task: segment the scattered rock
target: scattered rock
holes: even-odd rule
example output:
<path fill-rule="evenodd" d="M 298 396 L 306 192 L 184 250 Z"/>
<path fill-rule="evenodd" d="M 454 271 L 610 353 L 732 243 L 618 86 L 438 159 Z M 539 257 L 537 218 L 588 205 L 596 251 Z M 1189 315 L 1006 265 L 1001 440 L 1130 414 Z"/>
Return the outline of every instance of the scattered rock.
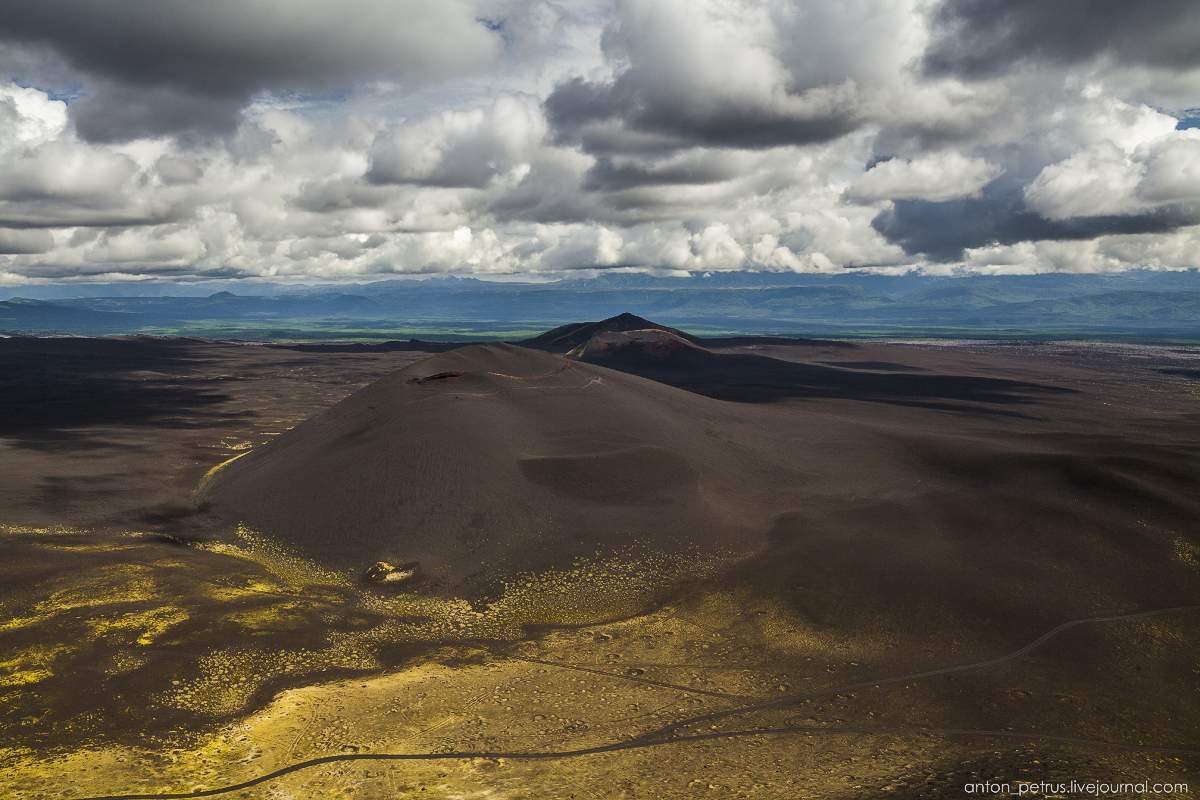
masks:
<path fill-rule="evenodd" d="M 395 584 L 408 582 L 414 578 L 417 572 L 418 562 L 408 562 L 398 565 L 383 561 L 378 561 L 368 568 L 365 574 L 365 578 L 372 583 L 381 584 Z"/>

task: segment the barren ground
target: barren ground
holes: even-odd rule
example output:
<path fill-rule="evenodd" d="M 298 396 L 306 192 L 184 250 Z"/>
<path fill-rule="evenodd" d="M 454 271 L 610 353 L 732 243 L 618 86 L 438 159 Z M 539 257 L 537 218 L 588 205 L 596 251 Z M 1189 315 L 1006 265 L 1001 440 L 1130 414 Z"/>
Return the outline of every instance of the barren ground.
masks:
<path fill-rule="evenodd" d="M 695 372 L 622 364 L 720 407 L 731 448 L 769 442 L 796 460 L 782 488 L 789 511 L 766 510 L 745 547 L 702 551 L 598 549 L 565 565 L 550 560 L 477 593 L 471 583 L 389 590 L 363 582 L 358 564 L 326 558 L 309 541 L 195 512 L 213 469 L 266 443 L 372 382 L 430 354 L 410 351 L 319 352 L 195 341 L 0 339 L 0 796 L 19 798 L 151 797 L 358 798 L 961 797 L 967 781 L 1200 781 L 1200 353 L 1189 349 L 1106 345 L 745 345 L 720 348 L 721 369 Z"/>

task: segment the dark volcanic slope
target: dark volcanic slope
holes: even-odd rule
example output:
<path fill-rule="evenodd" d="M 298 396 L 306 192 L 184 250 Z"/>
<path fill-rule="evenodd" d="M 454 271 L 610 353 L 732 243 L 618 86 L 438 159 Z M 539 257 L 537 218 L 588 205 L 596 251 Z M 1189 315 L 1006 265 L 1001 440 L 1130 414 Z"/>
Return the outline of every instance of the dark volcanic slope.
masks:
<path fill-rule="evenodd" d="M 324 563 L 360 571 L 376 560 L 419 561 L 429 589 L 453 594 L 486 595 L 501 580 L 637 542 L 660 552 L 722 547 L 757 553 L 737 571 L 749 589 L 780 599 L 813 626 L 868 631 L 882 641 L 895 633 L 972 636 L 1008 644 L 1056 620 L 1110 611 L 1176 605 L 1200 591 L 1194 553 L 1200 472 L 1193 403 L 1161 377 L 1153 408 L 1145 408 L 1147 374 L 1110 358 L 1100 363 L 1124 377 L 1067 361 L 885 346 L 848 350 L 817 346 L 714 352 L 660 332 L 596 337 L 582 352 L 638 375 L 510 345 L 473 346 L 437 355 L 384 378 L 218 472 L 206 494 L 217 514 L 282 538 Z"/>
<path fill-rule="evenodd" d="M 763 488 L 756 478 L 774 459 L 765 447 L 755 451 L 725 443 L 722 432 L 739 424 L 722 403 L 650 381 L 510 345 L 478 345 L 435 356 L 377 382 L 219 472 L 206 493 L 218 513 L 283 537 L 324 562 L 362 570 L 374 560 L 420 561 L 422 573 L 435 584 L 454 588 L 477 587 L 529 570 L 570 565 L 576 557 L 644 542 L 663 552 L 715 546 L 757 547 L 771 518 L 762 514 Z"/>
<path fill-rule="evenodd" d="M 558 353 L 565 353 L 585 344 L 596 335 L 606 333 L 650 330 L 666 332 L 686 341 L 694 343 L 699 341 L 696 337 L 676 329 L 660 325 L 630 313 L 623 313 L 616 316 L 597 322 L 572 323 L 555 328 L 545 333 L 520 343 L 525 346 Z"/>
<path fill-rule="evenodd" d="M 568 352 L 568 356 L 592 363 L 645 363 L 672 364 L 675 369 L 702 368 L 713 360 L 714 354 L 694 340 L 667 329 L 652 328 L 623 331 L 601 331 Z"/>
<path fill-rule="evenodd" d="M 754 353 L 715 351 L 662 328 L 626 331 L 601 332 L 566 354 L 572 358 L 626 372 L 719 399 L 749 402 L 761 402 L 792 398 L 836 397 L 864 401 L 948 409 L 971 409 L 976 413 L 1020 413 L 1002 406 L 1019 406 L 1038 396 L 1071 393 L 1071 389 L 1025 381 L 959 374 L 931 374 L 898 365 L 875 362 L 797 362 Z"/>
<path fill-rule="evenodd" d="M 345 353 L 301 352 L 265 346 L 175 338 L 0 337 L 0 525 L 71 526 L 92 529 L 173 530 L 194 519 L 191 498 L 198 481 L 209 468 L 325 409 L 357 389 L 423 357 L 424 353 L 381 350 Z"/>

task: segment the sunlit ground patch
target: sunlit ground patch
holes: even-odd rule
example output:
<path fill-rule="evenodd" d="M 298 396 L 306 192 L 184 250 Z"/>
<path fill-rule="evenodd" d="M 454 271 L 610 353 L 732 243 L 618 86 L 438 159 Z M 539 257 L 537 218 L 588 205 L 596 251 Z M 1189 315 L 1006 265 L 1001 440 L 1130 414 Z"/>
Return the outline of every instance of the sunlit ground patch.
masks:
<path fill-rule="evenodd" d="M 162 606 L 147 610 L 104 617 L 90 621 L 91 630 L 97 638 L 110 639 L 127 642 L 131 636 L 137 645 L 147 646 L 152 644 L 171 628 L 189 619 L 187 612 L 180 608 L 171 606 Z"/>
<path fill-rule="evenodd" d="M 1185 565 L 1194 569 L 1200 569 L 1200 546 L 1180 536 L 1175 538 L 1174 543 L 1174 547 L 1176 559 Z"/>
<path fill-rule="evenodd" d="M 323 566 L 250 529 L 239 527 L 228 540 L 181 546 L 148 536 L 14 530 L 7 535 L 15 570 L 34 562 L 46 574 L 36 585 L 0 598 L 0 648 L 43 647 L 8 665 L 6 682 L 32 688 L 7 700 L 30 715 L 40 708 L 55 725 L 11 727 L 0 732 L 46 747 L 67 747 L 89 736 L 151 742 L 199 730 L 254 709 L 286 686 L 343 675 L 375 673 L 441 645 L 519 642 L 536 630 L 585 625 L 637 615 L 658 602 L 675 584 L 710 577 L 724 562 L 714 555 L 667 556 L 635 551 L 581 560 L 570 568 L 523 576 L 506 585 L 486 604 L 379 588 Z M 84 671 L 95 684 L 92 691 L 82 693 L 72 677 Z"/>
<path fill-rule="evenodd" d="M 0 579 L 37 565 L 38 581 L 4 581 L 0 625 L 0 797 L 69 798 L 118 792 L 183 791 L 237 782 L 310 758 L 347 754 L 570 751 L 627 740 L 690 718 L 829 686 L 863 685 L 898 646 L 880 627 L 851 631 L 818 625 L 777 595 L 723 579 L 726 557 L 708 554 L 666 556 L 632 550 L 513 580 L 486 603 L 383 589 L 322 566 L 255 532 L 241 527 L 224 542 L 181 546 L 142 536 L 9 534 Z M 761 797 L 833 796 L 884 790 L 912 767 L 920 781 L 949 745 L 924 734 L 876 737 L 822 735 L 849 722 L 876 724 L 890 712 L 931 726 L 940 707 L 919 691 L 928 685 L 842 692 L 736 719 L 695 722 L 680 729 L 683 735 L 718 734 L 744 725 L 792 726 L 809 732 L 798 738 L 747 736 L 547 762 L 486 758 L 318 766 L 248 791 L 250 798 L 354 796 L 383 799 L 411 796 L 522 797 L 610 796 L 614 786 L 632 796 L 718 796 L 758 784 Z M 1155 664 L 1193 656 L 1181 621 L 1163 617 L 1125 626 L 1133 652 Z M 1120 737 L 1123 729 L 1100 729 L 1096 736 Z M 67 540 L 91 542 L 96 548 L 62 546 Z"/>
<path fill-rule="evenodd" d="M 65 649 L 60 646 L 34 645 L 16 651 L 13 656 L 0 661 L 0 687 L 22 687 L 39 683 L 53 676 L 52 668 L 58 656 Z"/>

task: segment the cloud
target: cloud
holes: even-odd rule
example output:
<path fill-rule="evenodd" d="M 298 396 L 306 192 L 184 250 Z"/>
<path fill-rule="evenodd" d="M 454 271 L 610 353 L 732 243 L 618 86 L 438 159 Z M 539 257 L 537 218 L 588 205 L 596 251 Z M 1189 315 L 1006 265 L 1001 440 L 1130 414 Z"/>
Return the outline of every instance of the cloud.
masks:
<path fill-rule="evenodd" d="M 1022 242 L 1008 245 L 995 245 L 968 250 L 965 256 L 965 266 L 972 270 L 997 273 L 1080 272 L 1086 273 L 1123 270 L 1134 264 L 1140 268 L 1180 270 L 1196 267 L 1195 254 L 1200 246 L 1200 229 L 1192 227 L 1169 233 L 1113 235 L 1087 240 Z"/>
<path fill-rule="evenodd" d="M 486 108 L 444 112 L 417 122 L 397 125 L 380 134 L 372 145 L 367 179 L 376 184 L 403 183 L 432 186 L 482 188 L 495 178 L 516 170 L 527 170 L 532 156 L 545 136 L 546 126 L 539 103 L 533 98 L 518 96 L 500 96 Z"/>
<path fill-rule="evenodd" d="M 67 126 L 67 103 L 52 100 L 44 93 L 30 88 L 0 84 L 0 148 L 10 151 L 14 148 L 32 146 L 53 140 L 59 136 Z"/>
<path fill-rule="evenodd" d="M 166 153 L 157 160 L 154 165 L 154 170 L 159 180 L 168 185 L 185 184 L 194 184 L 202 178 L 205 169 L 204 160 L 200 158 L 181 154 Z"/>
<path fill-rule="evenodd" d="M 590 158 L 579 152 L 562 148 L 547 148 L 540 151 L 531 162 L 530 170 L 517 185 L 488 199 L 485 210 L 504 223 L 531 222 L 540 223 L 592 221 L 604 216 L 604 210 L 597 198 L 581 190 L 584 176 L 592 163 Z"/>
<path fill-rule="evenodd" d="M 789 62 L 786 53 L 803 49 L 806 39 L 782 42 L 780 20 L 791 18 L 777 12 L 776 4 L 753 5 L 719 0 L 648 2 L 620 2 L 616 18 L 605 31 L 605 51 L 615 73 L 612 78 L 597 81 L 577 78 L 561 83 L 547 99 L 547 109 L 560 142 L 577 143 L 592 153 L 650 152 L 697 146 L 760 148 L 829 141 L 859 126 L 857 84 L 852 77 L 840 73 L 827 80 L 790 71 L 803 65 Z"/>
<path fill-rule="evenodd" d="M 203 257 L 205 253 L 204 245 L 198 232 L 183 228 L 157 230 L 147 235 L 131 230 L 126 230 L 103 234 L 97 242 L 87 250 L 85 256 L 88 261 L 101 264 L 120 263 L 124 265 L 135 264 L 153 264 L 157 265 L 174 264 L 184 266 L 192 264 Z"/>
<path fill-rule="evenodd" d="M 940 202 L 901 200 L 879 214 L 872 223 L 875 229 L 909 253 L 923 255 L 935 261 L 960 261 L 966 250 L 1025 242 L 1089 240 L 1111 235 L 1154 234 L 1170 233 L 1184 227 L 1200 224 L 1200 213 L 1193 209 L 1177 208 L 1160 208 L 1134 213 L 1088 213 L 1051 220 L 1026 206 L 1024 192 L 1020 185 L 1001 180 L 987 186 L 979 197 Z"/>
<path fill-rule="evenodd" d="M 1044 168 L 1025 189 L 1024 196 L 1028 206 L 1049 219 L 1060 220 L 1086 216 L 1143 214 L 1166 208 L 1192 206 L 1200 210 L 1200 131 L 1176 131 L 1126 152 L 1111 144 L 1097 145 Z"/>
<path fill-rule="evenodd" d="M 890 159 L 877 163 L 864 173 L 847 192 L 848 197 L 857 202 L 869 203 L 884 200 L 911 200 L 944 201 L 958 198 L 977 196 L 983 187 L 1001 173 L 1001 168 L 981 158 L 970 158 L 956 152 L 931 154 L 917 159 Z"/>
<path fill-rule="evenodd" d="M 64 141 L 54 141 L 23 152 L 20 158 L 7 159 L 0 169 L 0 201 L 36 201 L 54 198 L 81 201 L 105 198 L 122 190 L 137 172 L 137 165 L 126 156 Z"/>
<path fill-rule="evenodd" d="M 1200 129 L 1190 129 L 1169 137 L 1145 155 L 1145 168 L 1137 192 L 1146 201 L 1154 204 L 1175 203 L 1200 203 Z"/>
<path fill-rule="evenodd" d="M 460 0 L 348 0 L 336 3 L 307 0 L 156 0 L 152 13 L 140 4 L 93 2 L 89 0 L 7 0 L 0 38 L 21 47 L 40 46 L 82 77 L 85 95 L 74 108 L 81 134 L 92 140 L 110 141 L 185 131 L 230 131 L 236 126 L 236 114 L 256 91 L 328 92 L 342 90 L 363 79 L 420 82 L 444 79 L 481 68 L 500 54 L 500 38 L 475 18 L 472 6 Z M 37 83 L 38 75 L 23 76 Z"/>
<path fill-rule="evenodd" d="M 50 251 L 54 246 L 54 240 L 51 234 L 44 230 L 25 230 L 0 228 L 0 255 L 23 255 L 43 253 Z"/>
<path fill-rule="evenodd" d="M 101 80 L 90 85 L 88 93 L 71 103 L 71 113 L 76 129 L 83 139 L 93 142 L 118 142 L 135 138 L 167 136 L 184 133 L 203 136 L 227 133 L 235 126 L 238 115 L 248 99 L 245 95 L 209 94 L 183 91 L 173 86 L 133 86 Z"/>
<path fill-rule="evenodd" d="M 0 157 L 0 227 L 27 229 L 79 226 L 117 226 L 147 224 L 172 219 L 179 213 L 180 198 L 164 196 L 139 182 L 141 167 L 129 154 L 79 141 L 67 124 L 64 104 L 36 90 L 0 85 Z M 44 238 L 28 234 L 21 237 L 20 253 L 41 252 L 28 242 L 46 242 Z"/>
<path fill-rule="evenodd" d="M 953 74 L 973 78 L 993 77 L 1022 64 L 1072 65 L 1106 58 L 1125 65 L 1142 65 L 1171 70 L 1200 68 L 1200 48 L 1195 47 L 1200 31 L 1200 6 L 1191 0 L 1146 0 L 1142 2 L 1111 0 L 942 0 L 933 16 L 934 39 L 924 58 L 925 69 L 934 74 Z"/>
<path fill-rule="evenodd" d="M 547 237 L 546 246 L 537 253 L 539 265 L 546 269 L 559 270 L 588 269 L 623 266 L 623 247 L 625 243 L 623 236 L 615 230 L 601 226 L 571 226 Z"/>
<path fill-rule="evenodd" d="M 618 190 L 644 186 L 667 185 L 697 185 L 726 182 L 737 178 L 752 168 L 756 161 L 743 154 L 720 150 L 714 151 L 698 149 L 656 159 L 644 159 L 601 156 L 588 171 L 584 184 L 586 190 Z"/>
<path fill-rule="evenodd" d="M 575 269 L 635 267 L 655 270 L 908 268 L 1028 271 L 1195 267 L 1200 224 L 1200 131 L 1178 130 L 1180 118 L 1200 106 L 1200 67 L 1182 42 L 1196 40 L 1194 3 L 1065 0 L 1053 5 L 987 0 L 444 0 L 161 1 L 151 16 L 137 4 L 85 0 L 12 0 L 0 33 L 0 273 L 4 280 L 264 277 L 282 281 L 359 279 L 398 273 L 562 274 Z"/>

